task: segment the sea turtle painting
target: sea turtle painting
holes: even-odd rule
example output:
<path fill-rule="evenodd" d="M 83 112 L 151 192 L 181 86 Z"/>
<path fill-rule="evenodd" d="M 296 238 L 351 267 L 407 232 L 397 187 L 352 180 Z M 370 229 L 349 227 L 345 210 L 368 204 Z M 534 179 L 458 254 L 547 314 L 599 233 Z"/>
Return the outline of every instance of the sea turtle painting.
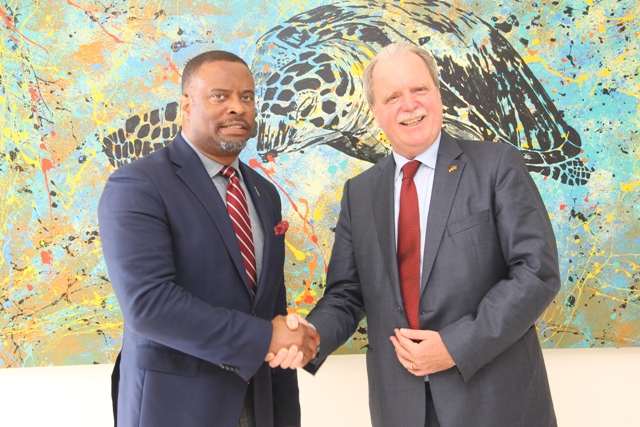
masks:
<path fill-rule="evenodd" d="M 318 7 L 296 15 L 268 31 L 258 39 L 251 65 L 256 80 L 258 117 L 255 135 L 258 154 L 266 161 L 284 153 L 299 152 L 320 145 L 326 145 L 355 158 L 374 163 L 390 153 L 390 144 L 375 124 L 363 91 L 361 77 L 365 67 L 381 48 L 393 42 L 402 40 L 421 46 L 434 56 L 441 72 L 440 81 L 444 109 L 443 126 L 453 136 L 512 144 L 520 150 L 530 171 L 550 177 L 566 185 L 585 185 L 592 172 L 583 164 L 580 134 L 568 124 L 532 71 L 501 32 L 474 14 L 442 1 L 391 2 L 351 0 Z M 103 138 L 103 149 L 113 165 L 119 167 L 168 143 L 177 133 L 178 104 L 174 102 L 161 108 L 135 115 L 126 120 L 124 127 Z"/>

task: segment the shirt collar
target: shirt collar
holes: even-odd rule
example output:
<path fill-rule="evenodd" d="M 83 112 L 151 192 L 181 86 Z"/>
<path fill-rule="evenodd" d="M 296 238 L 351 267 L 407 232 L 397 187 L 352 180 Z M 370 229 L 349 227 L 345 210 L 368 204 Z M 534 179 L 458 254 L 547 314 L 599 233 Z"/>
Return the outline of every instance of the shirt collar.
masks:
<path fill-rule="evenodd" d="M 419 160 L 422 164 L 427 166 L 433 170 L 435 170 L 437 158 L 438 151 L 442 133 L 440 132 L 433 144 L 430 146 L 423 152 L 418 155 L 413 159 L 408 159 L 399 154 L 394 151 L 392 153 L 394 157 L 395 163 L 395 167 L 394 182 L 399 176 L 403 166 L 407 163 L 413 160 Z"/>
<path fill-rule="evenodd" d="M 184 132 L 185 131 L 181 131 L 181 135 L 185 141 L 195 152 L 197 154 L 208 173 L 211 178 L 219 174 L 224 166 L 218 162 L 210 158 L 204 154 L 197 148 L 193 145 Z M 242 180 L 242 175 L 239 166 L 239 160 L 237 157 L 230 166 L 234 168 L 238 177 Z"/>

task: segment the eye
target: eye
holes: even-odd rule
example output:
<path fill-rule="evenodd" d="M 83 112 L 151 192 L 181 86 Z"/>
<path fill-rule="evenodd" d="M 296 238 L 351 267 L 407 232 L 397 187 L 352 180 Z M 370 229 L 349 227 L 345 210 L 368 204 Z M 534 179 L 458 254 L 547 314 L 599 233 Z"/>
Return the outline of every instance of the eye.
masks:
<path fill-rule="evenodd" d="M 215 100 L 220 100 L 224 99 L 224 95 L 220 93 L 215 93 L 211 95 L 211 98 Z"/>
<path fill-rule="evenodd" d="M 243 101 L 252 102 L 254 101 L 255 97 L 253 94 L 249 94 L 251 95 L 246 95 L 242 96 L 242 99 Z"/>
<path fill-rule="evenodd" d="M 399 95 L 395 94 L 393 94 L 386 99 L 386 103 L 392 103 L 398 100 L 399 99 Z"/>

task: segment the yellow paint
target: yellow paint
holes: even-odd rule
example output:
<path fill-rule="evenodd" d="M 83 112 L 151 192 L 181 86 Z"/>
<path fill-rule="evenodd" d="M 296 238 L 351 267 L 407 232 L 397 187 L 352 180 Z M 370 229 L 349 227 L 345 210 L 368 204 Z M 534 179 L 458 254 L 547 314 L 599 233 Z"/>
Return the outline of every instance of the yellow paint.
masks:
<path fill-rule="evenodd" d="M 621 191 L 626 192 L 630 192 L 640 185 L 640 182 L 636 182 L 632 183 L 621 183 L 620 185 Z"/>
<path fill-rule="evenodd" d="M 294 255 L 296 259 L 296 260 L 301 261 L 305 259 L 306 255 L 301 251 L 296 248 L 291 244 L 289 242 L 286 238 L 285 242 Z"/>

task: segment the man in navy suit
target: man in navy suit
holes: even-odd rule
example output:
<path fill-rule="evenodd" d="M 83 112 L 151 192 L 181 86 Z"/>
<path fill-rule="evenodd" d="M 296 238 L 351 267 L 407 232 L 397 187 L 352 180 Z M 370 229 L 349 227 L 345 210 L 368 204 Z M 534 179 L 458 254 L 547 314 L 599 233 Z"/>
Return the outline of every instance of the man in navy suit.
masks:
<path fill-rule="evenodd" d="M 318 337 L 310 327 L 293 333 L 285 326 L 286 296 L 283 272 L 286 223 L 282 223 L 280 198 L 274 186 L 238 159 L 255 126 L 254 80 L 245 62 L 234 54 L 213 50 L 191 58 L 183 73 L 181 105 L 183 116 L 183 131 L 166 147 L 117 170 L 107 182 L 98 207 L 102 244 L 110 278 L 124 317 L 124 344 L 114 371 L 117 423 L 120 427 L 300 426 L 300 412 L 296 371 L 271 367 L 263 361 L 267 353 L 289 348 L 289 363 L 307 361 L 316 351 Z M 230 179 L 220 174 L 228 166 L 233 167 L 247 205 L 253 259 L 250 271 L 240 235 L 229 212 Z"/>

